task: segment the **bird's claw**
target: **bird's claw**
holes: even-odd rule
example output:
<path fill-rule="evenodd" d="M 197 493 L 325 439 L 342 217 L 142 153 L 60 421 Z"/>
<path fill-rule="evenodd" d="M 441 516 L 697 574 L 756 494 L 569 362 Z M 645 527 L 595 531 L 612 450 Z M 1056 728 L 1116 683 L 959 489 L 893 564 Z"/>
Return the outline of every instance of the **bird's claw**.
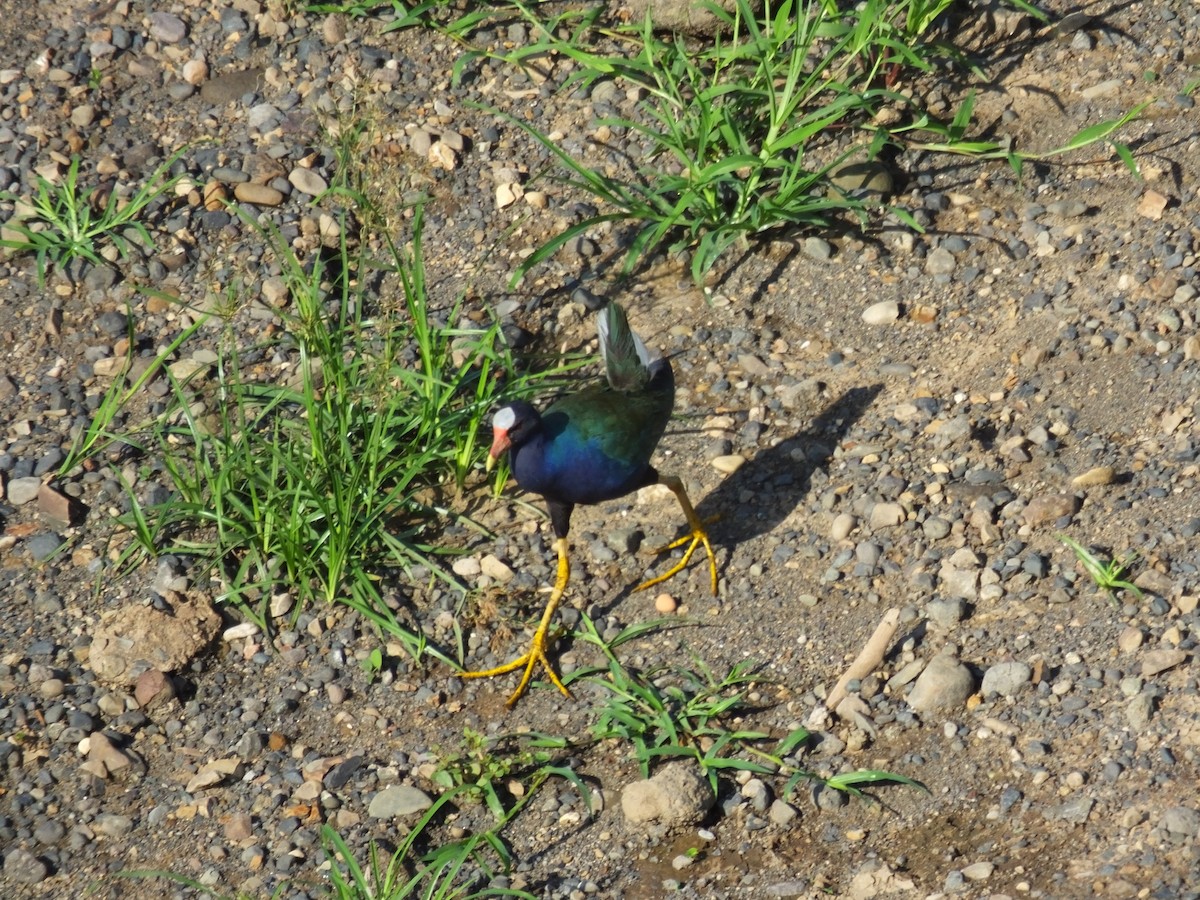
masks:
<path fill-rule="evenodd" d="M 547 657 L 548 636 L 553 616 L 565 591 L 570 572 L 567 541 L 564 535 L 556 539 L 555 544 L 558 556 L 558 567 L 556 581 L 538 626 L 532 638 L 529 651 L 515 660 L 497 667 L 485 670 L 459 673 L 462 678 L 483 678 L 506 674 L 524 667 L 524 671 L 516 689 L 506 702 L 507 708 L 512 709 L 528 687 L 535 665 L 540 663 L 551 681 L 566 698 L 571 696 Z"/>
<path fill-rule="evenodd" d="M 718 595 L 718 578 L 716 561 L 705 526 L 715 522 L 720 516 L 712 516 L 702 521 L 698 519 L 691 532 L 653 551 L 656 556 L 684 545 L 688 546 L 681 559 L 665 573 L 644 582 L 634 588 L 634 592 L 640 591 L 668 580 L 687 566 L 698 546 L 703 544 L 708 557 L 712 590 L 714 596 Z"/>
<path fill-rule="evenodd" d="M 550 680 L 566 697 L 570 698 L 570 693 L 561 680 L 547 656 L 547 641 L 545 633 L 540 630 L 534 634 L 529 651 L 515 660 L 487 670 L 463 672 L 459 677 L 466 678 L 482 678 L 503 675 L 524 668 L 520 682 L 514 692 L 505 703 L 509 709 L 514 707 L 526 690 L 531 680 L 535 665 L 540 663 L 546 672 Z"/>

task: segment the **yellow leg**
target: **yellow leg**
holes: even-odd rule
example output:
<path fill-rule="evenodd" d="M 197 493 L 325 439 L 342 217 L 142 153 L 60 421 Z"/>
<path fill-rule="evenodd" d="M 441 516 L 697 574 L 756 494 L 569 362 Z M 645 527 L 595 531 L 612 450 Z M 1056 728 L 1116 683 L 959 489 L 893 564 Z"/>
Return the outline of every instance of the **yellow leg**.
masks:
<path fill-rule="evenodd" d="M 503 665 L 487 670 L 461 673 L 460 678 L 482 678 L 505 674 L 524 667 L 524 672 L 515 691 L 505 703 L 511 709 L 524 693 L 530 681 L 535 664 L 541 663 L 551 681 L 565 696 L 570 697 L 569 692 L 554 669 L 546 654 L 547 646 L 547 636 L 553 616 L 565 591 L 569 579 L 568 540 L 564 537 L 556 540 L 555 545 L 558 557 L 557 575 L 554 587 L 538 627 L 535 632 L 528 652 L 517 659 Z"/>
<path fill-rule="evenodd" d="M 692 506 L 680 479 L 674 476 L 660 476 L 660 483 L 667 487 L 674 493 L 682 508 L 688 524 L 691 529 L 691 533 L 655 551 L 656 555 L 689 543 L 688 547 L 680 561 L 666 573 L 649 580 L 637 586 L 634 590 L 639 591 L 666 581 L 687 566 L 698 545 L 703 544 L 708 557 L 713 596 L 718 594 L 718 577 L 716 561 L 705 526 L 706 522 L 700 519 Z M 715 517 L 707 521 L 715 521 Z"/>

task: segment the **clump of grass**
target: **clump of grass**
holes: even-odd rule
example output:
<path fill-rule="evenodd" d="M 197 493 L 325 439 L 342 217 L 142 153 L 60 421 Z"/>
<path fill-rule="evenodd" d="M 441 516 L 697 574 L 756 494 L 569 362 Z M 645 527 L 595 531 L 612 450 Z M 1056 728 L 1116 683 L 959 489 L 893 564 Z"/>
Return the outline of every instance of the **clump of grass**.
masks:
<path fill-rule="evenodd" d="M 82 258 L 96 266 L 109 265 L 101 255 L 106 245 L 113 247 L 122 258 L 128 255 L 132 236 L 148 251 L 155 245 L 141 216 L 151 204 L 171 190 L 180 177 L 171 175 L 170 170 L 187 149 L 183 148 L 164 160 L 130 196 L 124 196 L 116 189 L 102 191 L 98 186 L 83 186 L 79 180 L 80 158 L 73 156 L 61 180 L 57 183 L 38 173 L 36 189 L 28 203 L 12 191 L 0 191 L 0 201 L 17 205 L 14 214 L 5 224 L 6 230 L 16 235 L 0 241 L 0 246 L 35 255 L 40 285 L 44 285 L 46 272 L 51 265 L 63 271 L 75 258 Z"/>
<path fill-rule="evenodd" d="M 421 216 L 417 212 L 411 250 L 384 240 L 385 256 L 376 259 L 367 251 L 365 235 L 352 246 L 345 221 L 337 247 L 303 262 L 279 236 L 264 232 L 280 261 L 292 302 L 283 337 L 249 357 L 229 330 L 212 389 L 196 397 L 195 388 L 174 382 L 176 404 L 148 438 L 161 449 L 162 464 L 175 493 L 167 500 L 144 508 L 136 502 L 127 521 L 144 551 L 187 553 L 206 561 L 224 581 L 221 596 L 266 628 L 269 598 L 284 587 L 294 595 L 293 617 L 313 603 L 344 602 L 402 642 L 416 659 L 427 653 L 454 665 L 416 629 L 401 627 L 380 585 L 402 573 L 409 584 L 417 569 L 452 586 L 458 584 L 438 559 L 453 550 L 438 543 L 445 521 L 474 524 L 452 510 L 453 493 L 481 463 L 480 427 L 503 393 L 533 389 L 538 376 L 504 380 L 500 375 L 516 369 L 497 324 L 458 328 L 459 305 L 435 313 L 427 293 L 421 254 Z M 399 302 L 379 302 L 372 291 L 380 275 L 395 280 Z M 285 364 L 281 375 L 254 361 L 271 355 Z"/>
<path fill-rule="evenodd" d="M 1066 535 L 1059 534 L 1058 539 L 1072 551 L 1097 588 L 1104 593 L 1112 605 L 1117 605 L 1116 592 L 1120 590 L 1127 590 L 1142 598 L 1142 592 L 1135 584 L 1123 578 L 1124 574 L 1138 557 L 1137 551 L 1133 551 L 1105 562 L 1090 550 Z"/>
<path fill-rule="evenodd" d="M 377 844 L 371 843 L 365 865 L 356 859 L 354 852 L 330 825 L 322 826 L 322 839 L 332 857 L 333 864 L 330 869 L 330 895 L 338 900 L 472 900 L 485 898 L 508 897 L 534 900 L 534 895 L 523 891 L 491 885 L 497 868 L 505 870 L 511 867 L 512 857 L 500 835 L 509 818 L 484 832 L 473 833 L 462 839 L 437 846 L 422 855 L 417 848 L 420 841 L 428 840 L 432 824 L 455 799 L 458 792 L 453 789 L 439 796 L 387 860 L 381 858 Z"/>
<path fill-rule="evenodd" d="M 535 138 L 553 155 L 567 184 L 602 201 L 601 208 L 548 240 L 516 267 L 514 283 L 580 235 L 607 223 L 627 223 L 634 229 L 623 261 L 626 273 L 659 248 L 690 256 L 691 273 L 698 282 L 729 249 L 781 229 L 825 229 L 847 221 L 864 227 L 888 214 L 918 231 L 920 227 L 904 208 L 840 185 L 830 175 L 850 162 L 876 165 L 885 148 L 917 148 L 987 159 L 1005 159 L 1019 175 L 1024 160 L 1048 158 L 1099 142 L 1109 143 L 1132 170 L 1137 171 L 1130 152 L 1112 136 L 1142 111 L 1142 105 L 1116 120 L 1084 128 L 1060 149 L 1026 151 L 971 138 L 973 95 L 944 123 L 895 86 L 904 73 L 932 70 L 935 58 L 955 55 L 945 42 L 927 40 L 927 32 L 950 4 L 944 0 L 872 0 L 850 7 L 827 0 L 783 0 L 758 11 L 749 0 L 738 0 L 731 10 L 704 3 L 721 25 L 712 39 L 693 46 L 677 36 L 661 36 L 648 14 L 635 33 L 619 35 L 635 49 L 629 55 L 597 52 L 585 42 L 587 28 L 563 29 L 562 18 L 544 22 L 522 6 L 538 39 L 510 56 L 515 63 L 547 52 L 571 58 L 576 70 L 563 89 L 589 87 L 605 79 L 618 79 L 644 95 L 636 116 L 608 118 L 603 124 L 633 132 L 644 140 L 645 157 L 632 177 L 604 174 L 575 159 L 527 121 L 492 110 Z M 896 114 L 886 122 L 877 116 L 886 107 Z"/>
<path fill-rule="evenodd" d="M 483 801 L 498 822 L 506 821 L 514 799 L 527 796 L 550 777 L 561 777 L 573 786 L 590 812 L 590 794 L 580 777 L 568 766 L 559 765 L 558 761 L 569 745 L 566 738 L 535 732 L 486 736 L 468 727 L 464 729 L 463 747 L 458 751 L 443 754 L 438 768 L 432 777 L 434 783 L 461 796 Z"/>
<path fill-rule="evenodd" d="M 753 685 L 764 682 L 751 662 L 738 663 L 720 678 L 698 659 L 695 669 L 658 670 L 649 674 L 627 670 L 615 656 L 614 648 L 654 630 L 661 622 L 643 623 L 627 628 L 612 641 L 605 642 L 590 618 L 584 615 L 579 638 L 600 648 L 607 659 L 607 669 L 579 669 L 564 678 L 564 683 L 582 679 L 600 688 L 607 695 L 590 730 L 595 739 L 628 741 L 644 777 L 649 777 L 653 764 L 660 759 L 691 759 L 699 766 L 716 796 L 721 772 L 743 771 L 761 775 L 788 775 L 783 794 L 788 795 L 802 781 L 814 781 L 833 789 L 863 797 L 862 785 L 901 784 L 925 789 L 919 782 L 897 774 L 879 770 L 864 770 L 825 777 L 787 760 L 807 743 L 812 735 L 803 728 L 794 729 L 768 749 L 763 748 L 772 738 L 770 734 L 730 725 L 755 710 L 748 698 Z"/>

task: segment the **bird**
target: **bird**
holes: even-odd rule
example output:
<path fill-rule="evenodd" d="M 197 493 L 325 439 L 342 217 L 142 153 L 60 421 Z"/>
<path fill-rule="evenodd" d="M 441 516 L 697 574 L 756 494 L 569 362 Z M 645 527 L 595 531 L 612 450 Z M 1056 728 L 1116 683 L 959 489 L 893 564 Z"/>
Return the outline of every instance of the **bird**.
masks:
<path fill-rule="evenodd" d="M 674 407 L 674 374 L 669 357 L 651 354 L 640 337 L 631 329 L 624 309 L 613 300 L 596 314 L 599 343 L 606 379 L 556 400 L 540 412 L 527 401 L 515 401 L 497 410 L 492 420 L 493 440 L 484 466 L 489 473 L 502 455 L 508 454 L 510 470 L 522 490 L 542 495 L 547 505 L 557 558 L 557 572 L 551 594 L 527 652 L 511 662 L 486 670 L 462 672 L 464 678 L 494 677 L 523 669 L 519 684 L 506 703 L 511 710 L 526 690 L 538 664 L 564 696 L 571 697 L 547 655 L 551 622 L 565 592 L 570 576 L 568 532 L 574 507 L 610 501 L 652 484 L 667 486 L 680 503 L 690 532 L 653 552 L 657 555 L 688 543 L 682 558 L 667 572 L 637 585 L 636 592 L 666 581 L 687 566 L 698 546 L 703 546 L 707 554 L 713 596 L 718 594 L 717 564 L 705 523 L 697 514 L 679 477 L 660 474 L 649 462 L 666 429 Z"/>

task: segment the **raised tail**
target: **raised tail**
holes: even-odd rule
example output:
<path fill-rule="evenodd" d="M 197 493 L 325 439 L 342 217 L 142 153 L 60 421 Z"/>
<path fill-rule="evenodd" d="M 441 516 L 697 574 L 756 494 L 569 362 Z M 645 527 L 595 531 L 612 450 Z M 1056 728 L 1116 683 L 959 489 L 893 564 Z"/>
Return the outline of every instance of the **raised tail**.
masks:
<path fill-rule="evenodd" d="M 611 301 L 597 316 L 600 351 L 605 364 L 608 382 L 614 389 L 625 392 L 642 390 L 652 377 L 651 367 L 659 358 L 652 356 L 643 342 L 630 328 L 626 314 L 619 304 Z"/>

